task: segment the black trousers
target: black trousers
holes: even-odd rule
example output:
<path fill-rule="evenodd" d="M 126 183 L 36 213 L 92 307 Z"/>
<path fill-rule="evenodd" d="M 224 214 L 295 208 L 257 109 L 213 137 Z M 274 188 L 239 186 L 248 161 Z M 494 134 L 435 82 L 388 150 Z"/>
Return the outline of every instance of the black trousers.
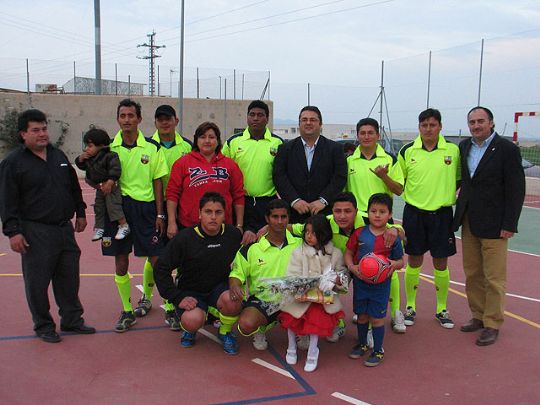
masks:
<path fill-rule="evenodd" d="M 22 255 L 22 268 L 27 301 L 33 319 L 35 332 L 39 333 L 54 330 L 56 325 L 51 316 L 48 292 L 49 285 L 52 281 L 54 297 L 59 308 L 59 314 L 61 318 L 61 325 L 67 327 L 74 327 L 82 325 L 84 321 L 82 317 L 83 309 L 78 297 L 79 285 L 79 261 L 81 252 L 75 240 L 73 226 L 70 221 L 60 226 L 24 221 L 22 224 L 23 234 L 29 245 L 26 253 Z"/>

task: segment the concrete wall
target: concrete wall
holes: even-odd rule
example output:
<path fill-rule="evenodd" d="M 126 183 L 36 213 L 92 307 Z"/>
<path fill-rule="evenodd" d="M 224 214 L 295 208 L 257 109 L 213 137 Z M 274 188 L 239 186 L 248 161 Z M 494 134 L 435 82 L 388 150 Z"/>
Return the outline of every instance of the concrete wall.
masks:
<path fill-rule="evenodd" d="M 83 134 L 93 125 L 106 130 L 112 138 L 118 130 L 118 125 L 116 121 L 116 113 L 117 105 L 125 96 L 107 96 L 52 94 L 0 93 L 0 120 L 8 110 L 15 109 L 20 112 L 30 108 L 36 108 L 46 113 L 49 120 L 49 135 L 53 143 L 60 137 L 63 127 L 66 132 L 65 140 L 61 148 L 68 156 L 71 161 L 81 152 Z M 205 121 L 211 121 L 216 123 L 222 131 L 222 142 L 234 133 L 235 129 L 245 128 L 246 122 L 247 107 L 251 100 L 228 100 L 202 99 L 184 99 L 184 116 L 183 135 L 193 141 L 193 135 L 198 125 Z M 167 97 L 146 97 L 132 97 L 141 104 L 143 118 L 140 128 L 147 137 L 155 132 L 154 121 L 154 111 L 160 104 L 169 104 L 177 109 L 179 99 Z M 0 149 L 0 157 L 6 152 Z M 272 118 L 272 103 L 269 103 Z"/>

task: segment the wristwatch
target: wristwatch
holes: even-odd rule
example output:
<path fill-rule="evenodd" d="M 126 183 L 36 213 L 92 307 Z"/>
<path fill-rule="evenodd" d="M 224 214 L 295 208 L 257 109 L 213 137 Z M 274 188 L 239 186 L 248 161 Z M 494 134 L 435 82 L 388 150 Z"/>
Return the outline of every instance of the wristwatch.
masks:
<path fill-rule="evenodd" d="M 159 219 L 164 219 L 162 220 L 166 219 L 166 215 L 162 214 L 158 214 L 157 217 Z"/>

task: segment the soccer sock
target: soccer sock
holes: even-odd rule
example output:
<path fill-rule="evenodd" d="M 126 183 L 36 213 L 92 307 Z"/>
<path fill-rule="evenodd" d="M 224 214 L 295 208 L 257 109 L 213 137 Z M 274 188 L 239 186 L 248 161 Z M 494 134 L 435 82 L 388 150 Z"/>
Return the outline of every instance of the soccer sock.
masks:
<path fill-rule="evenodd" d="M 124 276 L 115 275 L 115 280 L 122 303 L 124 311 L 128 312 L 132 312 L 133 308 L 131 304 L 131 286 L 130 281 L 129 274 L 122 275 Z"/>
<path fill-rule="evenodd" d="M 400 309 L 400 281 L 398 273 L 394 271 L 391 278 L 390 289 L 390 297 L 391 317 L 394 318 L 396 311 Z"/>
<path fill-rule="evenodd" d="M 313 334 L 309 334 L 309 341 L 308 356 L 313 357 L 317 356 L 318 350 L 318 335 Z"/>
<path fill-rule="evenodd" d="M 219 313 L 219 317 L 221 324 L 219 328 L 219 334 L 225 334 L 231 332 L 232 328 L 232 327 L 239 317 L 237 316 L 229 316 Z"/>
<path fill-rule="evenodd" d="M 291 351 L 296 351 L 297 349 L 296 338 L 296 334 L 289 328 L 287 329 L 288 339 L 288 350 Z"/>
<path fill-rule="evenodd" d="M 164 300 L 164 307 L 165 311 L 169 312 L 170 311 L 174 311 L 174 305 L 167 300 Z"/>
<path fill-rule="evenodd" d="M 446 310 L 447 299 L 448 295 L 450 280 L 449 271 L 447 267 L 445 270 L 434 270 L 434 280 L 436 288 L 437 312 L 439 314 L 442 310 Z"/>
<path fill-rule="evenodd" d="M 346 326 L 345 321 L 344 319 L 339 319 L 337 325 L 339 327 L 344 327 Z"/>
<path fill-rule="evenodd" d="M 405 275 L 405 281 L 406 295 L 407 307 L 412 307 L 415 311 L 416 307 L 416 295 L 417 289 L 419 282 L 420 277 L 421 267 L 414 268 L 407 264 Z"/>
<path fill-rule="evenodd" d="M 368 327 L 369 323 L 365 322 L 367 323 L 357 323 L 358 342 L 363 345 L 367 345 L 367 341 Z"/>
<path fill-rule="evenodd" d="M 147 258 L 144 265 L 143 276 L 143 293 L 147 300 L 151 300 L 153 295 L 154 279 L 153 268 L 151 263 L 149 259 Z"/>
<path fill-rule="evenodd" d="M 374 342 L 374 346 L 373 348 L 374 352 L 382 352 L 383 348 L 383 345 L 385 328 L 384 324 L 378 327 L 373 327 L 372 330 Z"/>

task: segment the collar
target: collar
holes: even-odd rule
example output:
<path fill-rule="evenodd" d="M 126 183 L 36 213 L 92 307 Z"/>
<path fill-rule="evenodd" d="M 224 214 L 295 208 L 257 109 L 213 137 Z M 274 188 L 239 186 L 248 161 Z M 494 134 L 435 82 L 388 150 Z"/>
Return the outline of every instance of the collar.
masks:
<path fill-rule="evenodd" d="M 494 130 L 491 135 L 489 137 L 479 144 L 473 140 L 475 139 L 471 137 L 471 143 L 476 146 L 479 147 L 488 147 L 494 138 L 496 134 L 496 133 Z"/>
<path fill-rule="evenodd" d="M 223 235 L 225 231 L 225 224 L 222 224 L 221 228 L 221 232 L 220 232 L 216 235 L 211 236 L 211 235 L 206 234 L 200 225 L 200 224 L 193 227 L 195 228 L 193 228 L 196 234 L 200 236 L 202 238 L 213 237 L 221 235 Z"/>
<path fill-rule="evenodd" d="M 176 130 L 175 132 L 175 136 L 173 142 L 174 142 L 172 146 L 171 147 L 179 144 L 182 142 L 182 138 L 178 132 Z M 155 140 L 157 142 L 161 145 L 163 145 L 160 139 L 158 131 L 156 130 L 152 136 L 151 139 Z"/>
<path fill-rule="evenodd" d="M 123 142 L 122 133 L 120 129 L 115 136 L 112 143 L 111 142 L 111 147 L 116 146 L 121 146 Z M 141 130 L 138 130 L 138 134 L 136 142 L 136 146 L 139 147 L 144 147 L 146 143 L 146 141 L 144 135 Z"/>
<path fill-rule="evenodd" d="M 356 159 L 362 159 L 367 160 L 365 156 L 362 154 L 362 150 L 360 144 L 356 149 L 351 156 L 351 158 Z M 384 156 L 386 153 L 380 144 L 377 144 L 375 152 L 372 158 L 372 159 L 378 157 Z"/>
<path fill-rule="evenodd" d="M 340 228 L 333 217 L 333 215 L 328 215 L 327 217 L 329 220 L 332 231 L 333 234 L 337 234 L 349 237 L 351 235 L 346 235 L 344 231 Z M 365 222 L 360 212 L 358 212 L 355 218 L 354 224 L 351 233 L 356 229 L 360 227 L 365 225 Z"/>
<path fill-rule="evenodd" d="M 246 128 L 243 132 L 242 137 L 246 139 L 255 139 L 253 138 L 252 138 L 248 127 L 246 127 Z M 267 127 L 266 129 L 262 139 L 269 140 L 267 139 L 271 139 L 271 133 L 269 129 Z"/>
<path fill-rule="evenodd" d="M 435 149 L 446 149 L 447 147 L 447 142 L 443 136 L 439 134 L 439 136 L 437 144 Z M 414 141 L 412 147 L 412 148 L 417 149 L 425 149 L 420 135 L 418 135 L 418 136 Z"/>
<path fill-rule="evenodd" d="M 267 235 L 265 235 L 260 239 L 259 243 L 263 251 L 265 251 L 273 247 L 273 248 L 277 248 L 276 246 L 270 243 L 267 238 Z M 294 243 L 294 241 L 295 237 L 287 230 L 285 239 L 283 245 L 280 250 L 287 246 L 288 245 Z"/>
<path fill-rule="evenodd" d="M 313 148 L 311 147 L 309 146 L 305 140 L 301 137 L 300 138 L 301 142 L 302 141 L 304 148 L 308 147 L 309 148 Z M 314 149 L 317 146 L 318 142 L 320 139 L 320 135 L 319 135 L 316 140 L 314 144 L 313 143 L 313 147 Z"/>

